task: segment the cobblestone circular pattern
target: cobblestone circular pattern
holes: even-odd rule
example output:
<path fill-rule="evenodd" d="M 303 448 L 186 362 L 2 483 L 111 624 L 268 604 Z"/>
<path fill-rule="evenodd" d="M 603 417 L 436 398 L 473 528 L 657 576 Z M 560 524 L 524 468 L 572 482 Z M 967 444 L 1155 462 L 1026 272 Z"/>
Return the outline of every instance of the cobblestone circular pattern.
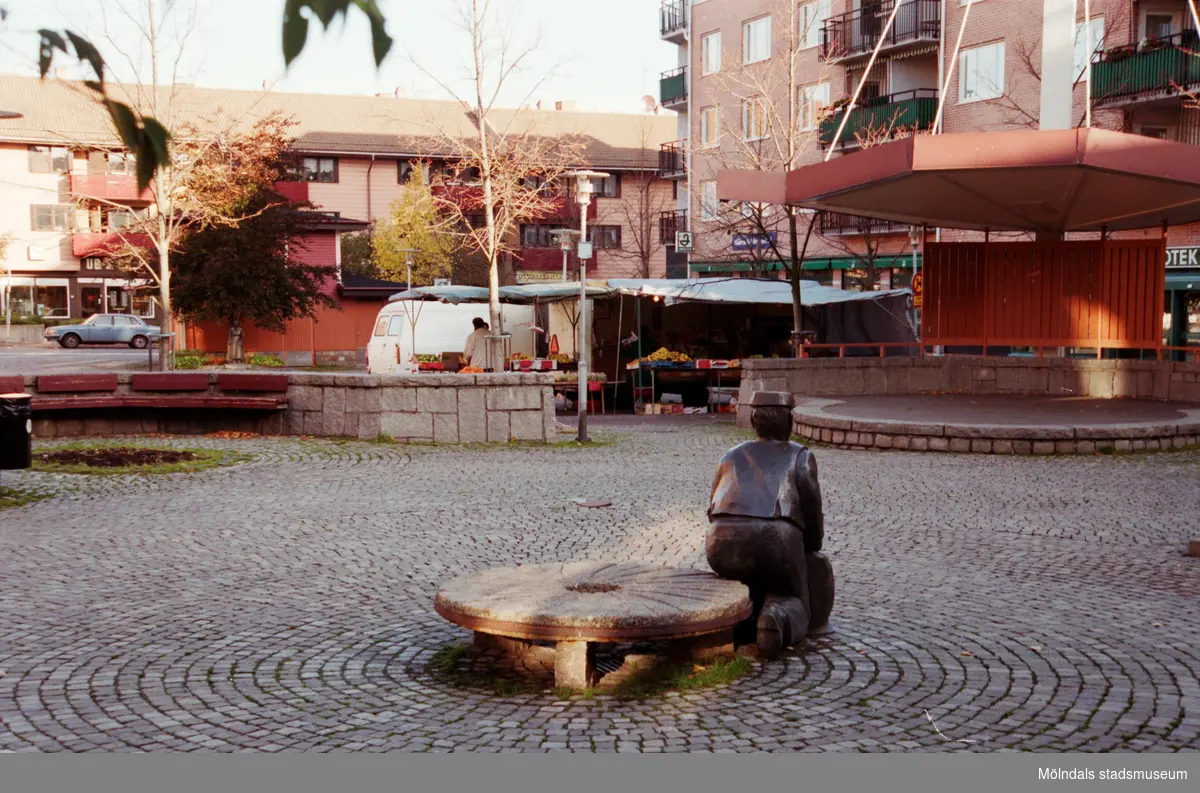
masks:
<path fill-rule="evenodd" d="M 627 703 L 601 696 L 557 702 L 549 692 L 499 697 L 438 682 L 425 668 L 437 649 L 470 636 L 432 612 L 438 584 L 458 574 L 507 564 L 600 560 L 703 567 L 704 507 L 713 469 L 723 450 L 746 435 L 726 424 L 645 420 L 637 425 L 593 419 L 593 434 L 614 441 L 598 448 L 431 448 L 286 440 L 234 441 L 182 439 L 178 445 L 214 444 L 253 452 L 254 462 L 200 473 L 149 478 L 84 478 L 5 472 L 5 482 L 49 486 L 61 495 L 0 516 L 0 749 L 24 751 L 270 750 L 615 751 L 1195 750 L 1200 743 L 1200 561 L 1182 555 L 1188 539 L 1200 533 L 1200 453 L 1058 458 L 890 454 L 819 449 L 829 551 L 840 578 L 832 633 L 724 688 Z M 581 509 L 571 498 L 612 500 L 609 509 Z"/>

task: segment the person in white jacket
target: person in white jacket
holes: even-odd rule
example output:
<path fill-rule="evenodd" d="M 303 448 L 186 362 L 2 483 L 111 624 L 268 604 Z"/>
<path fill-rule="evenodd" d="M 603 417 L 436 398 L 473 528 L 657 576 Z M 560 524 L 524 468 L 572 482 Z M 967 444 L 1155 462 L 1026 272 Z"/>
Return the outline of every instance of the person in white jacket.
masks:
<path fill-rule="evenodd" d="M 487 359 L 487 341 L 489 326 L 482 318 L 477 317 L 472 320 L 475 329 L 468 336 L 464 345 L 464 356 L 469 366 L 486 369 Z"/>

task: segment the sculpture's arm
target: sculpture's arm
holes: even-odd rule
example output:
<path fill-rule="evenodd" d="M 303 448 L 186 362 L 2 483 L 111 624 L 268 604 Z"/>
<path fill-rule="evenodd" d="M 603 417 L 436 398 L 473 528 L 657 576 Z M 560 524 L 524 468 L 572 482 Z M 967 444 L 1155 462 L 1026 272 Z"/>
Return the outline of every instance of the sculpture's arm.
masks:
<path fill-rule="evenodd" d="M 713 505 L 716 499 L 718 489 L 721 485 L 731 464 L 729 460 L 728 456 L 723 457 L 718 465 L 710 493 L 709 503 L 707 513 L 710 521 L 713 513 Z"/>
<path fill-rule="evenodd" d="M 798 456 L 795 473 L 800 499 L 801 510 L 804 521 L 804 537 L 805 551 L 809 553 L 821 550 L 824 536 L 822 499 L 819 483 L 817 462 L 811 451 L 806 450 Z"/>

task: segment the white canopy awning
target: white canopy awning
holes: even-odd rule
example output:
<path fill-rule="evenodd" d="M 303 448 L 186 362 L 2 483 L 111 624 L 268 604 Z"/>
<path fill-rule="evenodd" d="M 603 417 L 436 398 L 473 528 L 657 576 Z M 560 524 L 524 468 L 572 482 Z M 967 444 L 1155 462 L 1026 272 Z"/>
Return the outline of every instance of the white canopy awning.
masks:
<path fill-rule="evenodd" d="M 689 302 L 712 303 L 789 305 L 793 302 L 790 282 L 768 279 L 720 279 L 696 280 L 674 279 L 609 279 L 608 284 L 624 294 L 661 297 L 667 305 Z M 811 306 L 860 301 L 870 301 L 909 294 L 909 290 L 904 289 L 862 292 L 843 290 L 822 285 L 814 281 L 806 280 L 801 282 L 801 304 Z"/>

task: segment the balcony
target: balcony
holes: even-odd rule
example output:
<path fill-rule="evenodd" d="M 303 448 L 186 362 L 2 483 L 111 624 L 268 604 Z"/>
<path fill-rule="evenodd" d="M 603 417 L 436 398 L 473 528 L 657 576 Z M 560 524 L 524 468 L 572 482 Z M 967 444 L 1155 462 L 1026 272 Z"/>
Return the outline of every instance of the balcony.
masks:
<path fill-rule="evenodd" d="M 72 235 L 72 254 L 78 258 L 97 257 L 105 257 L 120 249 L 125 241 L 147 248 L 151 247 L 151 242 L 149 236 L 144 234 L 135 234 L 123 235 L 117 232 L 77 232 Z"/>
<path fill-rule="evenodd" d="M 662 74 L 660 80 L 660 104 L 665 108 L 679 107 L 686 104 L 688 98 L 687 67 L 685 66 Z"/>
<path fill-rule="evenodd" d="M 908 233 L 909 225 L 890 221 L 831 212 L 820 212 L 819 217 L 819 233 L 823 236 L 846 236 L 876 234 L 887 234 Z"/>
<path fill-rule="evenodd" d="M 83 199 L 93 199 L 127 204 L 148 203 L 153 201 L 151 190 L 138 191 L 135 176 L 128 174 L 71 174 L 70 179 L 70 188 L 73 195 Z"/>
<path fill-rule="evenodd" d="M 305 181 L 279 181 L 274 184 L 276 192 L 286 199 L 291 202 L 307 202 L 310 196 L 309 189 L 309 182 Z"/>
<path fill-rule="evenodd" d="M 663 0 L 660 9 L 660 34 L 662 39 L 677 44 L 682 44 L 686 39 L 688 24 L 688 0 Z"/>
<path fill-rule="evenodd" d="M 869 56 L 879 41 L 884 38 L 881 53 L 911 49 L 924 44 L 937 44 L 940 38 L 941 25 L 940 12 L 941 0 L 910 0 L 902 4 L 886 37 L 881 37 L 894 3 L 884 0 L 835 17 L 826 20 L 821 32 L 820 58 L 828 62 L 839 62 Z"/>
<path fill-rule="evenodd" d="M 687 171 L 686 139 L 660 145 L 658 177 L 665 179 L 686 179 Z"/>
<path fill-rule="evenodd" d="M 936 89 L 915 89 L 869 100 L 853 109 L 836 145 L 840 147 L 849 146 L 860 146 L 868 142 L 873 144 L 907 136 L 932 127 L 937 111 L 938 98 Z M 819 135 L 821 146 L 827 148 L 832 145 L 845 110 L 836 110 L 820 122 Z"/>
<path fill-rule="evenodd" d="M 659 227 L 660 231 L 660 244 L 674 246 L 677 231 L 688 231 L 688 210 L 674 210 L 660 213 Z"/>
<path fill-rule="evenodd" d="M 1200 86 L 1200 37 L 1192 29 L 1168 37 L 1152 39 L 1107 50 L 1101 55 L 1101 60 L 1091 66 L 1092 93 L 1095 106 L 1115 106 L 1162 99 L 1189 92 Z"/>
<path fill-rule="evenodd" d="M 566 196 L 554 196 L 549 199 L 553 207 L 547 212 L 541 214 L 539 219 L 548 220 L 556 220 L 569 222 L 571 228 L 577 228 L 579 224 L 579 205 L 576 201 L 574 194 Z M 590 222 L 596 220 L 598 216 L 598 203 L 594 196 L 588 206 L 587 216 Z"/>

